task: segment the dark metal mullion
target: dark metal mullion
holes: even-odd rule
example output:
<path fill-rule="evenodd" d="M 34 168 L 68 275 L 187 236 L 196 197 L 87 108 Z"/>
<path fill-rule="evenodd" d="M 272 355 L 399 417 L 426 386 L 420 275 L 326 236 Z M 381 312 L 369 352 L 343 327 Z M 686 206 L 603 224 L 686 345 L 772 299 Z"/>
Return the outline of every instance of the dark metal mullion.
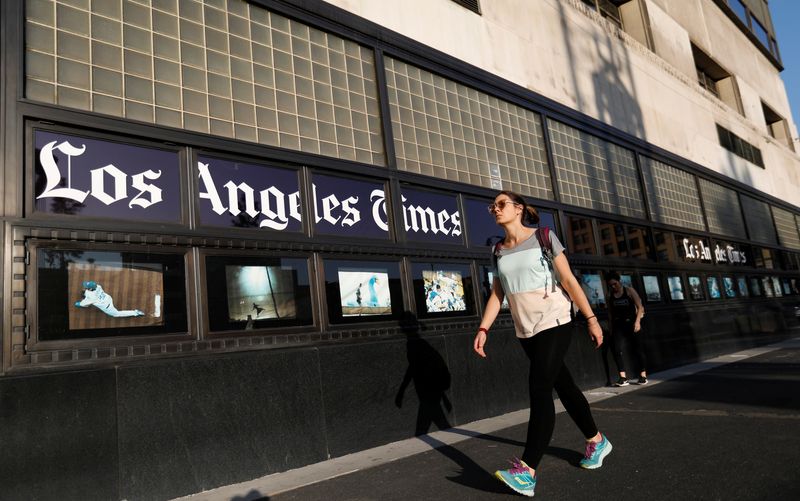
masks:
<path fill-rule="evenodd" d="M 542 125 L 542 129 L 543 139 L 551 182 L 551 188 L 553 192 L 553 200 L 562 204 L 560 189 L 558 183 L 557 170 L 555 164 L 553 152 L 553 147 L 549 130 L 549 124 L 550 118 L 548 114 L 544 112 L 540 114 Z"/>
<path fill-rule="evenodd" d="M 391 170 L 397 170 L 397 162 L 393 136 L 390 105 L 389 100 L 383 49 L 377 46 L 374 49 L 374 56 L 377 86 L 382 128 L 382 134 L 384 141 L 384 148 L 387 167 Z"/>

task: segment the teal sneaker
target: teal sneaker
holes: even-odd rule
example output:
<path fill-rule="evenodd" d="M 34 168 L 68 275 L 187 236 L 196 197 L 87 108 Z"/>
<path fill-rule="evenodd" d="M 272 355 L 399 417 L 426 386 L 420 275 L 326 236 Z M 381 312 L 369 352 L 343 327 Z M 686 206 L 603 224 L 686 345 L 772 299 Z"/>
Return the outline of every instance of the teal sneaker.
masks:
<path fill-rule="evenodd" d="M 602 440 L 596 443 L 592 442 L 587 443 L 584 457 L 580 462 L 580 466 L 586 469 L 595 469 L 601 467 L 604 459 L 613 449 L 611 442 L 603 435 L 601 433 Z"/>
<path fill-rule="evenodd" d="M 518 493 L 525 496 L 530 497 L 534 497 L 535 488 L 537 479 L 535 473 L 532 477 L 528 466 L 525 462 L 518 459 L 511 460 L 512 468 L 505 470 L 499 470 L 495 472 L 495 476 L 513 490 Z"/>

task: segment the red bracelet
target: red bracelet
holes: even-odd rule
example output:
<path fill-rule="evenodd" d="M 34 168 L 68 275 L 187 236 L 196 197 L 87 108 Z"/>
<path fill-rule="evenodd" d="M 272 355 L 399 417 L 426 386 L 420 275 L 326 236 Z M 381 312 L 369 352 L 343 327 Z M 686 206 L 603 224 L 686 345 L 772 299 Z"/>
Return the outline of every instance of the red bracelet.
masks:
<path fill-rule="evenodd" d="M 478 332 L 482 332 L 488 335 L 488 331 L 487 329 L 483 327 L 479 327 L 478 330 Z"/>

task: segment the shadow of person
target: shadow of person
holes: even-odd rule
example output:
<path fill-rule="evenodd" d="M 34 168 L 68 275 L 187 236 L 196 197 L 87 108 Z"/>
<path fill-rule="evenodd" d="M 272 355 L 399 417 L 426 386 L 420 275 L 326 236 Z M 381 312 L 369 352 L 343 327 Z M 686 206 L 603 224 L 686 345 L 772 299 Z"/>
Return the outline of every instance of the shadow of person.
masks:
<path fill-rule="evenodd" d="M 231 497 L 229 501 L 267 501 L 271 498 L 267 497 L 264 497 L 257 489 L 253 489 L 244 495 Z"/>
<path fill-rule="evenodd" d="M 412 382 L 417 395 L 419 404 L 415 428 L 415 436 L 423 435 L 429 432 L 432 424 L 440 430 L 449 429 L 451 425 L 446 414 L 452 412 L 452 404 L 447 395 L 451 382 L 451 376 L 448 368 L 442 356 L 425 340 L 420 337 L 419 332 L 422 327 L 415 316 L 409 312 L 405 312 L 400 326 L 407 338 L 407 354 L 408 366 L 395 398 L 395 404 L 398 408 L 402 407 L 405 391 Z"/>

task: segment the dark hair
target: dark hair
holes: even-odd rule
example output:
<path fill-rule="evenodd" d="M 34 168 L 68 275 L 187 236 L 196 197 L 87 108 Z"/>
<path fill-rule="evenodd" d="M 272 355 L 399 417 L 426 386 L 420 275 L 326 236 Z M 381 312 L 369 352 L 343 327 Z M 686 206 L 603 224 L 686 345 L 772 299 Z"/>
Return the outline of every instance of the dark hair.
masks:
<path fill-rule="evenodd" d="M 612 271 L 606 274 L 606 282 L 608 282 L 612 280 L 615 280 L 619 282 L 621 281 L 621 278 L 618 272 L 614 271 Z"/>
<path fill-rule="evenodd" d="M 514 192 L 506 190 L 503 190 L 498 193 L 495 198 L 500 195 L 506 195 L 514 202 L 523 206 L 522 221 L 524 225 L 525 223 L 534 225 L 539 224 L 540 218 L 536 209 L 532 206 L 527 204 L 524 198 L 520 195 Z"/>

